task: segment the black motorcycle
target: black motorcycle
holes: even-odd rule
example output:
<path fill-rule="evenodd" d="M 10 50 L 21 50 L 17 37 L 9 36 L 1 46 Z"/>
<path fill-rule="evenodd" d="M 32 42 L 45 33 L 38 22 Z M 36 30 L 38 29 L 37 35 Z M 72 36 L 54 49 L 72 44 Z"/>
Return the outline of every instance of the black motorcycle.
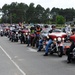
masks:
<path fill-rule="evenodd" d="M 68 52 L 68 49 L 66 52 L 67 58 L 67 62 L 70 63 L 73 61 L 75 61 L 75 48 L 73 48 L 72 52 Z"/>
<path fill-rule="evenodd" d="M 4 35 L 2 30 L 0 34 L 2 38 L 3 34 Z"/>
<path fill-rule="evenodd" d="M 14 42 L 12 41 L 17 42 L 18 42 L 18 34 L 17 33 L 13 33 L 11 37 L 11 41 Z"/>

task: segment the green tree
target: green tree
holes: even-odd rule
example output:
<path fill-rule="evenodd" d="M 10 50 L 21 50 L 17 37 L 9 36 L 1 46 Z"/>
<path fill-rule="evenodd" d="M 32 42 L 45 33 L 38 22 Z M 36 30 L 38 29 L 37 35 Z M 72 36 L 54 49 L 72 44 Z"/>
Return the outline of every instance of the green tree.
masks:
<path fill-rule="evenodd" d="M 42 20 L 43 15 L 45 11 L 45 10 L 42 6 L 38 4 L 35 9 L 35 16 L 37 23 L 42 23 L 44 18 Z"/>
<path fill-rule="evenodd" d="M 16 8 L 17 10 L 16 9 L 17 14 L 16 12 L 17 20 L 21 22 L 26 22 L 26 12 L 28 9 L 28 5 L 23 3 L 19 3 Z"/>
<path fill-rule="evenodd" d="M 64 24 L 65 22 L 65 18 L 63 16 L 59 15 L 57 16 L 56 17 L 56 23 L 59 24 Z"/>
<path fill-rule="evenodd" d="M 75 10 L 72 8 L 68 8 L 66 9 L 60 9 L 59 14 L 60 15 L 64 16 L 67 22 L 68 21 L 72 21 L 75 16 Z"/>
<path fill-rule="evenodd" d="M 13 23 L 24 22 L 26 18 L 26 12 L 28 8 L 28 5 L 23 3 L 12 2 L 10 5 L 5 4 L 2 8 L 2 11 L 4 14 L 2 18 L 2 21 L 5 22 L 5 16 L 9 17 L 8 18 L 7 22 L 9 23 Z"/>
<path fill-rule="evenodd" d="M 34 13 L 35 15 L 35 10 L 34 3 L 30 3 L 30 4 L 26 12 L 26 20 L 29 24 L 30 23 L 34 21 L 34 15 L 35 17 Z"/>
<path fill-rule="evenodd" d="M 4 4 L 4 5 L 1 9 L 0 7 L 0 12 L 4 13 L 3 14 L 1 20 L 1 22 L 5 23 L 3 22 L 7 23 L 5 22 L 12 23 L 25 22 L 25 23 L 29 22 L 27 23 L 49 23 L 51 20 L 51 23 L 59 23 L 60 24 L 65 22 L 65 20 L 68 21 L 72 21 L 73 19 L 74 17 L 75 19 L 75 9 L 71 8 L 62 9 L 61 7 L 61 9 L 53 7 L 51 11 L 50 10 L 49 8 L 45 9 L 43 9 L 45 8 L 38 4 L 35 8 L 34 6 L 34 3 L 30 3 L 29 7 L 27 4 L 23 3 L 12 2 L 10 5 L 6 4 Z M 59 17 L 64 19 L 60 20 L 62 19 L 56 20 L 57 18 L 55 17 L 59 15 L 60 16 L 61 14 L 62 17 Z M 52 18 L 50 19 L 49 15 L 50 17 L 50 14 Z"/>

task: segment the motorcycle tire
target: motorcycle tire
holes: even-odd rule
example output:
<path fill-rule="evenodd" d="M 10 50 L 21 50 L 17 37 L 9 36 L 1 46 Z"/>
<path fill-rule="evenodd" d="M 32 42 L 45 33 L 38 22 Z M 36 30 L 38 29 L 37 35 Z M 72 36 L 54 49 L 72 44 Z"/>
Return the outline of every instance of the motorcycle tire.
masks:
<path fill-rule="evenodd" d="M 12 42 L 15 40 L 11 39 L 11 43 Z"/>
<path fill-rule="evenodd" d="M 53 52 L 51 50 L 50 55 L 53 55 Z"/>
<path fill-rule="evenodd" d="M 21 45 L 22 44 L 22 40 L 20 40 Z"/>
<path fill-rule="evenodd" d="M 57 52 L 59 57 L 62 57 L 63 55 L 63 51 L 61 47 L 58 48 L 58 52 Z"/>

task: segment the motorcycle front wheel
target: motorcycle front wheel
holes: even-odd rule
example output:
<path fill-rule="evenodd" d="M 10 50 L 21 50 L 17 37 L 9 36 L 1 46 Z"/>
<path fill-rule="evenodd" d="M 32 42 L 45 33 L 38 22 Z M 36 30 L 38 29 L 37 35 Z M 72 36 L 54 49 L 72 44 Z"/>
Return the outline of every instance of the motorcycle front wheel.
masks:
<path fill-rule="evenodd" d="M 57 52 L 59 57 L 62 57 L 63 55 L 63 48 L 62 47 L 58 47 L 58 52 Z"/>

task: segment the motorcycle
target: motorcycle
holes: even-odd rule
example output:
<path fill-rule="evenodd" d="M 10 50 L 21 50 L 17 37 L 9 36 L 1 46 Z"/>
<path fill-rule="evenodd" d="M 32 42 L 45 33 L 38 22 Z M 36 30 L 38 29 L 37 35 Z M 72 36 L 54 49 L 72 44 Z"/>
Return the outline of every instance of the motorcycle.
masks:
<path fill-rule="evenodd" d="M 3 34 L 4 35 L 2 30 L 0 34 L 2 38 Z"/>
<path fill-rule="evenodd" d="M 27 44 L 27 36 L 29 31 L 27 30 L 21 30 L 20 33 L 21 31 L 20 41 L 22 45 L 22 41 L 24 44 Z"/>
<path fill-rule="evenodd" d="M 45 50 L 46 44 L 46 40 L 42 41 L 44 42 L 42 43 L 41 44 L 39 39 L 39 46 L 40 44 L 38 51 Z"/>
<path fill-rule="evenodd" d="M 47 41 L 48 41 L 47 37 L 42 37 L 44 38 L 40 38 L 38 44 L 39 42 L 38 47 L 38 51 L 45 50 L 46 44 L 47 46 Z"/>
<path fill-rule="evenodd" d="M 75 47 L 71 53 L 70 51 L 70 56 L 71 56 L 70 60 L 73 61 L 75 61 Z"/>
<path fill-rule="evenodd" d="M 59 57 L 62 57 L 63 55 L 63 50 L 64 52 L 63 47 L 63 42 L 64 38 L 62 38 L 58 37 L 56 40 L 56 37 L 53 41 L 53 42 L 49 48 L 49 51 L 52 56 L 53 53 L 57 53 Z"/>
<path fill-rule="evenodd" d="M 18 42 L 18 32 L 14 33 L 13 32 L 11 39 L 12 43 L 14 40 L 14 42 Z"/>
<path fill-rule="evenodd" d="M 70 36 L 70 40 L 72 41 L 71 45 L 67 47 L 67 45 L 65 50 L 67 50 L 65 52 L 68 58 L 67 61 L 68 59 L 68 63 L 72 63 L 70 62 L 75 61 L 75 34 Z"/>
<path fill-rule="evenodd" d="M 64 51 L 63 47 L 64 41 L 67 35 L 67 34 L 58 30 L 57 30 L 53 32 L 48 35 L 50 39 L 51 37 L 53 40 L 52 44 L 50 45 L 49 50 L 50 54 L 57 53 L 59 57 L 62 57 L 64 53 Z"/>
<path fill-rule="evenodd" d="M 68 49 L 69 51 L 70 46 L 68 47 L 66 46 L 65 50 L 66 50 L 65 54 L 67 55 L 67 61 L 71 63 L 73 61 L 75 61 L 75 48 L 74 46 L 73 50 L 69 53 Z"/>

